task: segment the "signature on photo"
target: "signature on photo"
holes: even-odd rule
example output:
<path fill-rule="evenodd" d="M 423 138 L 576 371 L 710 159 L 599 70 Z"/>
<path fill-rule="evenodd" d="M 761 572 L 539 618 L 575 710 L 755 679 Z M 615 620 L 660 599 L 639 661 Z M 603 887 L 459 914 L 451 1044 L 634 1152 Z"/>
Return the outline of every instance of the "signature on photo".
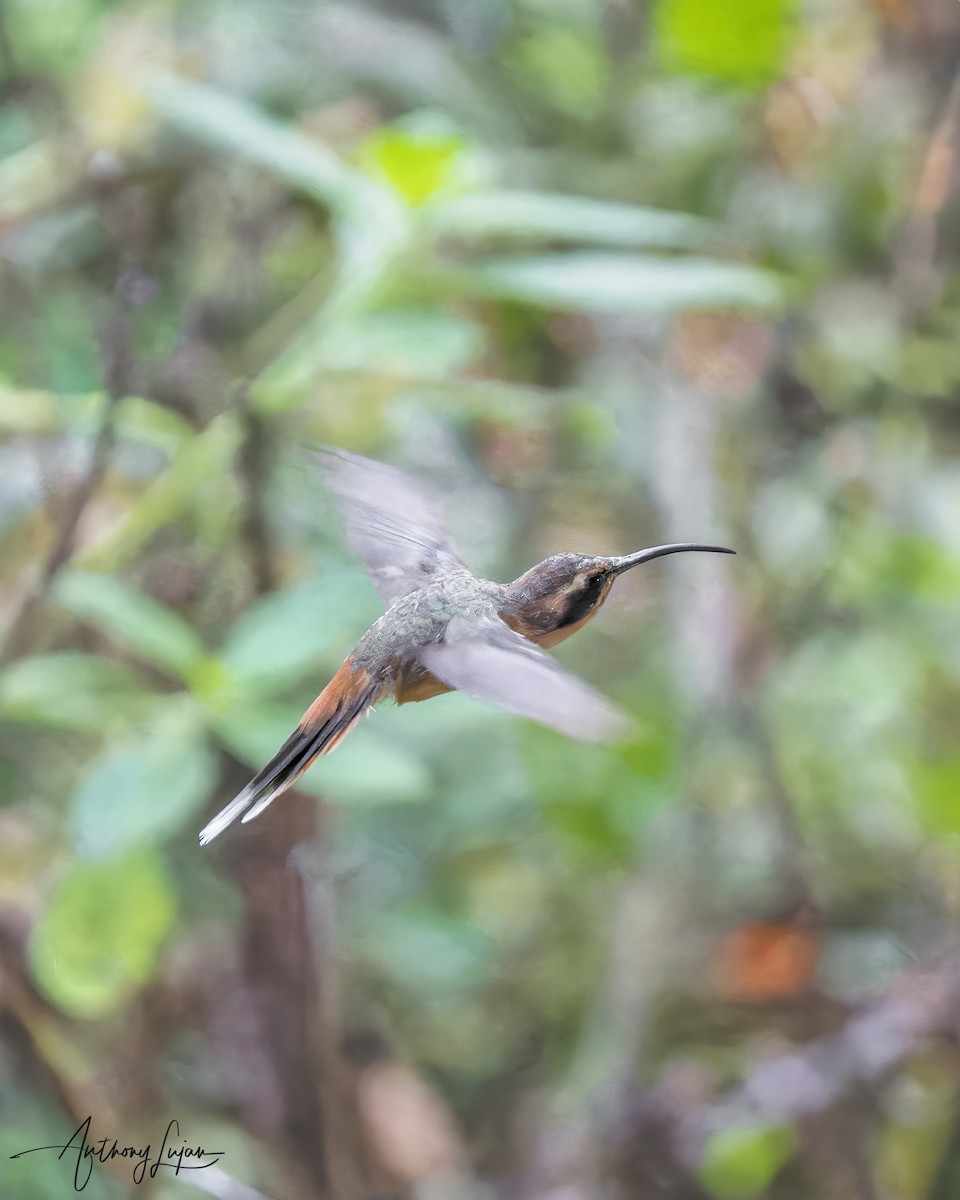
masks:
<path fill-rule="evenodd" d="M 155 1153 L 152 1142 L 139 1147 L 124 1145 L 108 1135 L 94 1140 L 91 1134 L 92 1117 L 88 1116 L 77 1128 L 65 1144 L 34 1147 L 11 1155 L 11 1159 L 19 1159 L 29 1154 L 56 1151 L 59 1159 L 73 1163 L 73 1186 L 76 1191 L 82 1191 L 90 1180 L 95 1159 L 104 1164 L 116 1160 L 125 1160 L 130 1163 L 133 1182 L 140 1185 L 147 1176 L 153 1180 L 161 1168 L 170 1168 L 176 1176 L 182 1171 L 203 1169 L 216 1165 L 224 1151 L 209 1151 L 199 1145 L 189 1145 L 181 1135 L 179 1123 L 175 1118 L 169 1122 Z"/>

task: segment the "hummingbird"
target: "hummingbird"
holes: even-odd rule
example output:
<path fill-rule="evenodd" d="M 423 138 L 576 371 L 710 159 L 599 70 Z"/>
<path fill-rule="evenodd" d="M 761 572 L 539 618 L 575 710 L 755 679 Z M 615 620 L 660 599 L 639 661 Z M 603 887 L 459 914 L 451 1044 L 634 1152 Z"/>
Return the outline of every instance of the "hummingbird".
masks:
<path fill-rule="evenodd" d="M 388 696 L 400 704 L 425 700 L 455 690 L 541 722 L 577 739 L 597 741 L 617 737 L 630 726 L 625 717 L 594 690 L 543 653 L 581 629 L 600 610 L 617 578 L 628 570 L 662 556 L 693 551 L 736 553 L 727 547 L 685 542 L 656 546 L 618 557 L 567 552 L 551 555 L 506 585 L 477 577 L 463 563 L 426 494 L 415 481 L 396 468 L 344 451 L 318 451 L 317 458 L 343 516 L 347 546 L 363 563 L 388 610 L 369 628 L 269 763 L 200 831 L 200 844 L 208 844 L 239 817 L 245 823 L 257 816 L 320 757 L 333 751 L 368 710 Z"/>

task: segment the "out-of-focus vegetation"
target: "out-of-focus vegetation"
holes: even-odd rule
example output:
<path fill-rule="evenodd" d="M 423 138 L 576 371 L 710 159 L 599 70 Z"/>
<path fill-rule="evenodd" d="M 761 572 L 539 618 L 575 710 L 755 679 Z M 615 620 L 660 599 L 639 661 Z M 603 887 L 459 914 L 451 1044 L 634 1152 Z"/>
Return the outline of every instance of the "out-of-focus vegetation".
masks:
<path fill-rule="evenodd" d="M 960 10 L 955 0 L 651 0 L 398 0 L 386 2 L 0 0 L 0 524 L 4 642 L 0 678 L 0 1191 L 19 1200 L 68 1194 L 70 1171 L 52 1155 L 6 1156 L 65 1139 L 90 1114 L 94 1134 L 142 1146 L 176 1117 L 187 1140 L 225 1152 L 211 1169 L 132 1183 L 129 1162 L 95 1163 L 86 1195 L 358 1200 L 380 1196 L 707 1200 L 951 1200 L 960 1194 L 957 919 L 960 914 L 960 466 L 960 268 L 957 262 Z M 344 552 L 334 509 L 297 451 L 315 441 L 350 447 L 440 481 L 464 556 L 477 570 L 505 579 L 558 549 L 624 553 L 662 540 L 728 541 L 739 557 L 673 557 L 623 578 L 601 618 L 557 655 L 637 716 L 637 735 L 617 747 L 588 747 L 456 695 L 378 713 L 261 818 L 200 850 L 197 829 L 269 757 L 380 607 L 362 571 Z"/>

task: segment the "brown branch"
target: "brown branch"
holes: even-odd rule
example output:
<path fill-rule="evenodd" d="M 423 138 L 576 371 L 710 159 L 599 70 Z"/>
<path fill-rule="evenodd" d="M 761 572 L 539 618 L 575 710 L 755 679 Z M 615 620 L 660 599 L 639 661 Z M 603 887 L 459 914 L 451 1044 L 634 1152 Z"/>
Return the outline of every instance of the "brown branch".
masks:
<path fill-rule="evenodd" d="M 270 533 L 264 500 L 266 488 L 267 460 L 266 430 L 260 417 L 251 407 L 249 401 L 249 385 L 245 382 L 237 385 L 234 401 L 242 416 L 245 434 L 239 457 L 240 476 L 245 498 L 245 511 L 243 523 L 243 534 L 249 553 L 257 594 L 273 591 L 277 582 L 270 545 Z"/>
<path fill-rule="evenodd" d="M 0 0 L 0 71 L 8 86 L 15 86 L 19 77 L 19 72 L 9 32 L 9 25 L 6 0 Z"/>
<path fill-rule="evenodd" d="M 61 518 L 50 547 L 33 584 L 25 594 L 13 618 L 0 651 L 0 666 L 8 663 L 24 652 L 33 640 L 37 613 L 48 594 L 58 572 L 69 562 L 74 550 L 75 537 L 82 518 L 105 476 L 115 441 L 114 419 L 117 405 L 131 391 L 132 357 L 128 319 L 125 313 L 117 311 L 110 318 L 99 341 L 105 390 L 105 402 L 99 429 L 94 440 L 87 467 L 64 504 Z"/>
<path fill-rule="evenodd" d="M 947 95 L 925 153 L 913 201 L 894 252 L 893 277 L 894 290 L 908 310 L 912 312 L 925 308 L 935 301 L 937 292 L 936 263 L 939 243 L 938 232 L 940 216 L 949 196 L 956 171 L 957 144 L 960 133 L 960 75 L 958 73 Z"/>

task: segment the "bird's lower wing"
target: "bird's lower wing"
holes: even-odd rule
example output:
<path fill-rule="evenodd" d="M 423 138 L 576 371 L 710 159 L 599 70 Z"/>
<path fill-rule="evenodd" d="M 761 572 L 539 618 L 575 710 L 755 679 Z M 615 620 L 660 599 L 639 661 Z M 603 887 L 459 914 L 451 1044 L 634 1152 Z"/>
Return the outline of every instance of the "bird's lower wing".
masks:
<path fill-rule="evenodd" d="M 528 641 L 499 620 L 489 619 L 478 625 L 456 618 L 447 625 L 443 642 L 421 648 L 417 656 L 437 678 L 451 687 L 475 698 L 490 701 L 518 714 L 530 717 L 575 738 L 591 741 L 615 738 L 629 732 L 630 722 L 625 716 L 585 683 L 562 668 Z"/>

